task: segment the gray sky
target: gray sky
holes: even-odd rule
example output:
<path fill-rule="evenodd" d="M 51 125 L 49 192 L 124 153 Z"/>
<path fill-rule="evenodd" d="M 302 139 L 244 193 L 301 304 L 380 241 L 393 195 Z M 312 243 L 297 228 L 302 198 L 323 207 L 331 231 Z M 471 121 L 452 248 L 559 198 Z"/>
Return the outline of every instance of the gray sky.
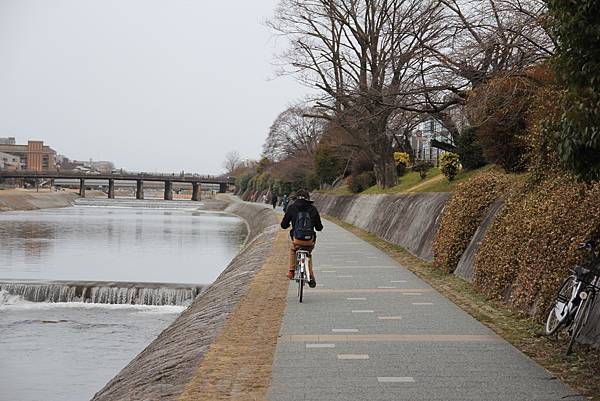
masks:
<path fill-rule="evenodd" d="M 117 166 L 140 171 L 185 171 L 218 174 L 226 151 L 237 150 L 245 157 L 257 158 L 271 122 L 287 105 L 302 98 L 308 90 L 289 77 L 273 79 L 276 68 L 272 65 L 276 42 L 262 22 L 271 15 L 278 0 L 245 0 L 223 1 L 191 0 L 0 0 L 0 137 L 15 136 L 20 143 L 30 139 L 42 139 L 60 153 L 74 159 L 112 160 Z"/>

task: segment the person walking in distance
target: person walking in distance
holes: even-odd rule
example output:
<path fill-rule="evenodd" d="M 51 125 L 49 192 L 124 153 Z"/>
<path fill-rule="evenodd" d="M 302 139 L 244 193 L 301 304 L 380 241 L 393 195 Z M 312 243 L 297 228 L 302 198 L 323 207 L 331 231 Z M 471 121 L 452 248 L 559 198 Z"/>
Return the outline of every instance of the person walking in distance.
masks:
<path fill-rule="evenodd" d="M 273 209 L 275 209 L 277 205 L 278 201 L 278 196 L 273 192 L 271 200 L 271 202 Z"/>
<path fill-rule="evenodd" d="M 288 206 L 281 224 L 281 229 L 287 229 L 292 225 L 290 232 L 291 242 L 289 268 L 287 276 L 291 281 L 294 277 L 296 258 L 296 250 L 303 249 L 312 252 L 316 242 L 316 231 L 322 231 L 323 227 L 318 210 L 312 203 L 309 192 L 301 188 L 296 194 L 296 200 Z M 309 268 L 310 276 L 309 287 L 314 288 L 316 285 L 316 280 L 313 269 L 312 256 L 309 261 Z"/>
<path fill-rule="evenodd" d="M 287 209 L 289 202 L 289 198 L 287 194 L 286 193 L 283 197 L 282 202 L 282 206 L 284 214 L 287 210 Z"/>

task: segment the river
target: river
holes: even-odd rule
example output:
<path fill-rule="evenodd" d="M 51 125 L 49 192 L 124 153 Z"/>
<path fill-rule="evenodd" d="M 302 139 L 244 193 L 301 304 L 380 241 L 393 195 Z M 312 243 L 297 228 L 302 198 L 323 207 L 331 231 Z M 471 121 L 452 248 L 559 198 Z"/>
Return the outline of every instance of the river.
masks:
<path fill-rule="evenodd" d="M 246 236 L 246 225 L 240 218 L 224 214 L 199 210 L 199 203 L 183 202 L 112 200 L 83 200 L 71 208 L 0 213 L 0 280 L 6 284 L 0 291 L 0 401 L 77 401 L 88 400 L 183 311 L 192 298 L 169 296 L 175 294 L 170 283 L 207 284 L 214 280 L 238 251 Z M 30 302 L 28 298 L 7 290 L 6 281 L 19 281 L 21 287 L 42 288 L 54 282 L 51 293 L 61 293 L 61 298 L 45 298 L 69 302 Z M 137 289 L 119 289 L 119 282 L 140 283 Z M 113 293 L 132 292 L 134 296 L 115 297 Z M 89 294 L 82 297 L 80 281 L 86 281 L 84 290 Z M 122 302 L 118 304 L 92 303 L 97 302 Z M 148 291 L 153 291 L 154 297 L 147 297 Z"/>

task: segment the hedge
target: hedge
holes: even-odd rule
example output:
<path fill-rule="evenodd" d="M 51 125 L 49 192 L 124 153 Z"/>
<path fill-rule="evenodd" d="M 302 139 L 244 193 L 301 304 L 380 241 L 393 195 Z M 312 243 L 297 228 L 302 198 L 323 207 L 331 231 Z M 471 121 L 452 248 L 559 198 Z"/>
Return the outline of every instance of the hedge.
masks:
<path fill-rule="evenodd" d="M 503 208 L 487 232 L 475 260 L 474 286 L 492 297 L 501 298 L 534 315 L 542 315 L 553 297 L 556 290 L 575 262 L 582 257 L 582 252 L 576 250 L 577 244 L 590 237 L 597 238 L 600 231 L 600 183 L 588 184 L 578 183 L 573 177 L 563 173 L 550 176 L 534 184 L 525 185 L 512 191 L 508 197 Z"/>

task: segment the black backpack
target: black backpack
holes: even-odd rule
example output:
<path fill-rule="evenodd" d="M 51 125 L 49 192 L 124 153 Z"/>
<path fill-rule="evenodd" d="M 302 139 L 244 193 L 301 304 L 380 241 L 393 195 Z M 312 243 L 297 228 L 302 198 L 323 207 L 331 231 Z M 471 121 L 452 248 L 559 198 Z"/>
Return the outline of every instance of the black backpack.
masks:
<path fill-rule="evenodd" d="M 314 228 L 310 214 L 308 211 L 298 211 L 298 212 L 293 229 L 293 238 L 301 240 L 312 240 L 315 235 Z"/>

